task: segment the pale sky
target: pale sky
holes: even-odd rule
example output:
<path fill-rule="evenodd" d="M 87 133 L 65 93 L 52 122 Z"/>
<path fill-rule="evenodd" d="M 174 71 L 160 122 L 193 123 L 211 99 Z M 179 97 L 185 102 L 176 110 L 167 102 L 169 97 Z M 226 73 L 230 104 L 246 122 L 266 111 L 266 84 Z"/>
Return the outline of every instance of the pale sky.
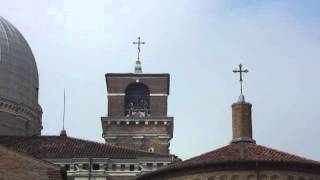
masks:
<path fill-rule="evenodd" d="M 147 73 L 170 73 L 171 79 L 169 102 L 169 115 L 175 117 L 174 136 L 171 142 L 171 152 L 184 159 L 198 155 L 228 144 L 231 139 L 231 104 L 236 101 L 239 94 L 238 76 L 231 72 L 241 62 L 250 72 L 245 75 L 244 90 L 247 100 L 253 104 L 253 117 L 254 139 L 260 144 L 320 161 L 320 16 L 320 1 L 313 0 L 271 0 L 267 1 L 251 0 L 173 0 L 93 0 L 89 1 L 69 0 L 31 0 L 27 1 L 15 0 L 1 0 L 0 15 L 10 21 L 22 32 L 32 49 L 37 62 L 40 79 L 40 103 L 44 111 L 42 135 L 58 135 L 62 127 L 63 89 L 66 88 L 67 99 L 66 129 L 69 136 L 103 142 L 100 117 L 107 114 L 106 87 L 104 73 L 124 73 L 133 72 L 137 48 L 132 43 L 139 35 L 146 42 L 141 51 L 143 71 Z"/>

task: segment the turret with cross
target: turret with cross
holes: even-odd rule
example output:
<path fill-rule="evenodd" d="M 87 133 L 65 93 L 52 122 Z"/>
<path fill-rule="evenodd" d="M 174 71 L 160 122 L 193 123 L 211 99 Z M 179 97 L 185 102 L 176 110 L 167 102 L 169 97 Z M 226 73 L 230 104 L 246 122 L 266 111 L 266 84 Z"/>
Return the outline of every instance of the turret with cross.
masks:
<path fill-rule="evenodd" d="M 235 73 L 239 73 L 240 77 L 240 95 L 238 101 L 232 104 L 232 139 L 231 143 L 240 143 L 238 142 L 244 143 L 242 142 L 249 143 L 255 143 L 255 140 L 253 139 L 252 130 L 252 107 L 251 103 L 245 101 L 245 99 L 243 93 L 243 73 L 247 73 L 250 72 L 246 69 L 243 69 L 243 65 L 239 63 L 239 69 L 235 70 L 232 71 Z"/>
<path fill-rule="evenodd" d="M 140 58 L 141 46 L 139 45 L 144 44 L 145 44 L 145 42 L 141 42 L 141 38 L 140 37 L 136 38 L 139 40 L 137 42 L 133 42 L 133 44 L 137 45 L 137 50 L 138 48 L 137 54 L 137 58 L 135 68 L 135 73 L 139 74 L 142 73 L 142 70 Z"/>

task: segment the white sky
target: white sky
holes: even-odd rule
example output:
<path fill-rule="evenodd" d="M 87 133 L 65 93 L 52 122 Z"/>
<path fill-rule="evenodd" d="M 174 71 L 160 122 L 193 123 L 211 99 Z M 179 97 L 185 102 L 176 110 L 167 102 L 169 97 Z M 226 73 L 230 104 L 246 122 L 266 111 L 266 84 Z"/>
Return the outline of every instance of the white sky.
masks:
<path fill-rule="evenodd" d="M 61 127 L 63 96 L 63 87 L 67 90 L 67 106 L 66 127 L 68 135 L 103 142 L 100 117 L 107 113 L 106 88 L 104 74 L 109 72 L 120 73 L 133 72 L 137 48 L 131 44 L 139 35 L 147 43 L 142 48 L 142 62 L 144 73 L 171 73 L 171 93 L 169 97 L 169 115 L 175 117 L 174 137 L 171 143 L 171 152 L 185 159 L 217 148 L 229 143 L 231 139 L 231 104 L 236 100 L 239 93 L 238 77 L 231 72 L 241 62 L 251 71 L 245 77 L 245 92 L 247 100 L 253 104 L 253 115 L 254 137 L 257 143 L 317 160 L 320 160 L 320 71 L 320 24 L 318 11 L 320 5 L 318 1 L 262 1 L 248 0 L 241 1 L 221 0 L 138 0 L 132 1 L 116 0 L 96 0 L 88 1 L 70 0 L 66 1 L 32 0 L 28 1 L 10 0 L 1 0 L 0 15 L 12 22 L 22 33 L 29 42 L 37 61 L 40 78 L 40 102 L 44 110 L 43 119 L 43 134 L 59 134 Z"/>

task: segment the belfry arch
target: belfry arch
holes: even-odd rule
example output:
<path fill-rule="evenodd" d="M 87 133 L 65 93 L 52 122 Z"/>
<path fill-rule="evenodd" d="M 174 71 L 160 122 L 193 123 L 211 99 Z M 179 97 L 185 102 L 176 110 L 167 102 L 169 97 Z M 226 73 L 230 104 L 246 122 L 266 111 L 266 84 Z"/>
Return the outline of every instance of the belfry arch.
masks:
<path fill-rule="evenodd" d="M 133 83 L 127 86 L 125 93 L 125 115 L 128 117 L 132 117 L 130 116 L 137 117 L 146 117 L 150 116 L 150 92 L 148 86 L 142 83 Z"/>

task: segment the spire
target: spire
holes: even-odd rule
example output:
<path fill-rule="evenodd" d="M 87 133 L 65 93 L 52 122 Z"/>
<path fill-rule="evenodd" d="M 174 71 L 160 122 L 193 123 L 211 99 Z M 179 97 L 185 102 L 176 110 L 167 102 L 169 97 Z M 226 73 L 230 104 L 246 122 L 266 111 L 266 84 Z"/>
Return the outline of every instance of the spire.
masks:
<path fill-rule="evenodd" d="M 63 122 L 62 126 L 63 124 L 62 129 L 60 133 L 60 136 L 67 136 L 67 135 L 66 131 L 64 127 L 65 119 L 65 109 L 66 103 L 65 92 L 65 88 L 64 91 L 64 102 L 63 117 Z"/>
<path fill-rule="evenodd" d="M 137 58 L 135 68 L 135 73 L 137 74 L 141 74 L 142 72 L 142 68 L 140 58 L 140 53 L 141 49 L 140 45 L 143 44 L 145 44 L 145 42 L 141 42 L 141 38 L 140 37 L 136 38 L 139 40 L 137 42 L 133 42 L 133 44 L 137 44 L 137 49 L 138 49 L 137 53 L 138 51 Z"/>
<path fill-rule="evenodd" d="M 242 72 L 246 73 L 250 72 L 247 69 L 243 70 L 242 68 L 242 64 L 239 65 L 239 70 L 233 70 L 234 73 L 240 73 L 240 90 L 241 92 L 238 101 L 232 104 L 232 139 L 232 143 L 244 142 L 255 143 L 255 141 L 252 137 L 252 106 L 249 102 L 245 102 L 245 100 L 242 89 L 242 83 L 243 81 L 242 76 Z"/>

